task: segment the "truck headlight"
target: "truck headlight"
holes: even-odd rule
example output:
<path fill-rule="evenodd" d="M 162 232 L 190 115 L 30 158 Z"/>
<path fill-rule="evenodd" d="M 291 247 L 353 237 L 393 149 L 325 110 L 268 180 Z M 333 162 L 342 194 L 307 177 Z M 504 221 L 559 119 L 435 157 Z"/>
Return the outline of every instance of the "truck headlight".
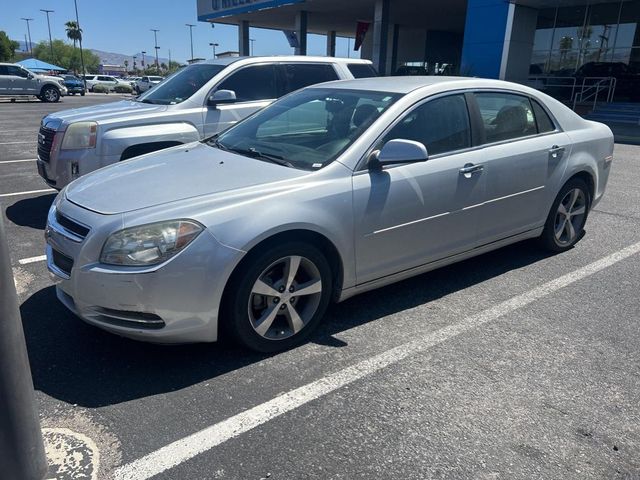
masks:
<path fill-rule="evenodd" d="M 182 250 L 202 232 L 204 227 L 198 223 L 190 220 L 174 220 L 129 228 L 113 233 L 104 244 L 100 258 L 100 262 L 104 264 L 134 266 L 145 266 L 158 264 L 167 260 Z"/>
<path fill-rule="evenodd" d="M 91 148 L 95 148 L 96 144 L 97 128 L 97 122 L 77 122 L 69 125 L 65 132 L 61 147 L 62 150 L 86 149 Z"/>

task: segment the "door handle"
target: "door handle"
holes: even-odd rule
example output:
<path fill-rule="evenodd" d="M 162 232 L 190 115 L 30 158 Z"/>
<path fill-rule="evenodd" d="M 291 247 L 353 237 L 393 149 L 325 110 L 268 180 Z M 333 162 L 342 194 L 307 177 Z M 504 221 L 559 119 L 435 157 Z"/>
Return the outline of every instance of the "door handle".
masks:
<path fill-rule="evenodd" d="M 459 173 L 465 176 L 465 178 L 471 178 L 472 175 L 477 172 L 482 172 L 484 168 L 484 165 L 480 164 L 476 165 L 472 164 L 466 164 L 465 166 L 459 169 Z"/>
<path fill-rule="evenodd" d="M 555 159 L 565 152 L 565 148 L 557 145 L 553 145 L 549 151 L 551 157 Z"/>

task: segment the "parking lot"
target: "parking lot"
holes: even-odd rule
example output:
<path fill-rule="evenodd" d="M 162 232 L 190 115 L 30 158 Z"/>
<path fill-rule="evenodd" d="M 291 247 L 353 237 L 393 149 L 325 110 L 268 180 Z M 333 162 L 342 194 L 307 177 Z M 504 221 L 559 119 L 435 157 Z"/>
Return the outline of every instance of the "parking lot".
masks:
<path fill-rule="evenodd" d="M 54 195 L 36 172 L 36 137 L 40 119 L 49 112 L 122 99 L 120 94 L 65 97 L 60 104 L 0 101 L 0 195 L 42 425 L 49 434 L 59 428 L 81 434 L 92 452 L 83 475 L 72 476 L 73 462 L 51 473 L 50 478 L 209 479 L 507 479 L 640 479 L 640 195 L 640 147 L 617 144 L 606 196 L 590 215 L 585 238 L 572 251 L 554 256 L 540 251 L 534 242 L 524 242 L 363 295 L 331 307 L 327 319 L 308 345 L 270 357 L 249 352 L 227 343 L 162 347 L 119 338 L 80 322 L 58 302 L 43 260 L 45 217 Z M 54 464 L 65 463 L 53 449 L 48 449 Z"/>

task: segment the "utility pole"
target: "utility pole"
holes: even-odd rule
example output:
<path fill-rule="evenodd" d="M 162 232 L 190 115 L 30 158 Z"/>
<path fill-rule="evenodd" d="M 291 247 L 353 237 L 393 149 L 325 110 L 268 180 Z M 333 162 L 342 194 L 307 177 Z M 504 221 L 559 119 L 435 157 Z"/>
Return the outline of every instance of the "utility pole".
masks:
<path fill-rule="evenodd" d="M 170 71 L 171 67 L 171 51 L 169 48 L 168 53 L 169 64 L 168 66 Z"/>
<path fill-rule="evenodd" d="M 213 52 L 213 59 L 217 58 L 216 57 L 216 47 L 220 45 L 217 43 L 209 43 L 210 46 L 212 46 Z"/>
<path fill-rule="evenodd" d="M 27 25 L 28 39 L 28 50 L 30 53 L 32 57 L 33 55 L 32 43 L 31 39 L 30 28 L 29 22 L 35 20 L 32 18 L 22 18 L 20 19 L 25 21 Z"/>
<path fill-rule="evenodd" d="M 142 65 L 144 71 L 145 68 L 145 56 L 147 52 L 145 51 L 140 52 L 142 53 Z M 143 73 L 144 75 L 144 72 Z"/>
<path fill-rule="evenodd" d="M 47 18 L 49 36 L 50 44 L 50 48 L 52 60 L 52 62 L 55 62 L 55 58 L 52 44 L 52 40 L 50 22 L 49 14 L 54 12 L 54 10 L 41 9 L 39 10 L 43 12 L 46 14 Z"/>
<path fill-rule="evenodd" d="M 255 39 L 251 38 L 250 41 L 250 55 L 253 56 L 254 54 L 254 45 Z"/>
<path fill-rule="evenodd" d="M 193 28 L 197 25 L 193 24 L 185 24 L 190 30 L 190 34 L 191 54 L 191 62 L 188 63 L 192 63 L 194 58 L 193 45 L 193 37 L 192 32 Z"/>
<path fill-rule="evenodd" d="M 160 70 L 158 56 L 158 51 L 160 47 L 158 46 L 157 41 L 157 33 L 160 30 L 156 29 L 152 29 L 150 30 L 154 32 L 155 50 L 155 54 L 156 60 L 155 58 L 156 70 L 159 76 Z"/>
<path fill-rule="evenodd" d="M 74 0 L 75 9 L 76 17 L 76 23 L 78 30 L 80 34 L 79 43 L 81 61 L 82 75 L 83 83 L 86 91 L 86 79 L 85 77 L 86 73 L 83 56 L 83 51 L 82 42 L 83 34 L 80 25 L 78 13 L 77 0 Z"/>
<path fill-rule="evenodd" d="M 16 292 L 2 218 L 0 215 L 0 292 L 0 433 L 0 469 L 3 478 L 36 480 L 43 479 L 47 472 L 47 461 L 45 455 L 41 429 L 36 408 L 34 390 Z"/>

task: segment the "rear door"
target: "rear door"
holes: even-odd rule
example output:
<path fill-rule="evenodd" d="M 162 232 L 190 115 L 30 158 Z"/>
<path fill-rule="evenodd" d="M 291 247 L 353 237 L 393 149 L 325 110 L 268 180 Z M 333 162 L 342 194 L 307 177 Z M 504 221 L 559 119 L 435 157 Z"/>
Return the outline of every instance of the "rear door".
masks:
<path fill-rule="evenodd" d="M 11 92 L 9 91 L 10 85 L 7 65 L 0 65 L 0 95 L 7 95 Z"/>
<path fill-rule="evenodd" d="M 7 70 L 7 77 L 9 88 L 10 93 L 15 94 L 25 94 L 29 93 L 29 85 L 28 72 L 20 67 L 13 65 L 6 66 Z"/>
<path fill-rule="evenodd" d="M 204 117 L 204 132 L 205 138 L 213 135 L 225 129 L 251 114 L 273 102 L 280 94 L 282 90 L 275 64 L 258 64 L 244 67 L 234 71 L 217 85 L 209 94 L 207 98 L 217 90 L 231 90 L 235 92 L 237 101 L 229 104 L 223 104 L 212 107 L 205 106 Z"/>
<path fill-rule="evenodd" d="M 479 244 L 486 244 L 542 226 L 546 217 L 548 190 L 553 179 L 557 177 L 570 147 L 568 136 L 558 129 L 541 105 L 527 96 L 509 92 L 475 92 L 474 97 L 476 101 L 483 129 L 483 164 L 486 177 L 485 197 L 481 206 L 477 209 L 479 217 L 478 228 Z"/>

